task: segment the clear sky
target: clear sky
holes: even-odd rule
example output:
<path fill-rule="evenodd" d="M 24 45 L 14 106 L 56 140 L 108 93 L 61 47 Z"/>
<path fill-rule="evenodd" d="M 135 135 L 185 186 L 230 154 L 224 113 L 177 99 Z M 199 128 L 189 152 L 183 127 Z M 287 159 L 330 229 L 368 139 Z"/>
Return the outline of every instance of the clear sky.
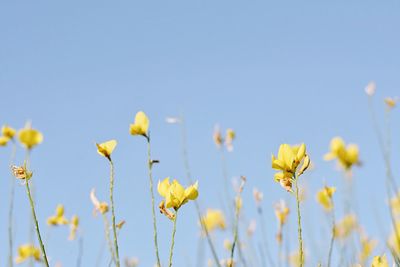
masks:
<path fill-rule="evenodd" d="M 82 266 L 94 266 L 104 240 L 102 219 L 92 216 L 92 205 L 89 199 L 90 188 L 96 187 L 100 199 L 108 200 L 108 162 L 96 153 L 95 143 L 115 138 L 119 143 L 114 153 L 116 169 L 116 218 L 128 221 L 120 233 L 121 257 L 138 256 L 142 266 L 151 266 L 154 262 L 150 205 L 146 164 L 146 147 L 144 138 L 130 136 L 128 130 L 137 110 L 143 110 L 150 116 L 154 158 L 161 160 L 154 170 L 155 181 L 171 175 L 185 182 L 181 151 L 181 136 L 178 126 L 165 124 L 165 118 L 183 113 L 186 119 L 190 165 L 195 178 L 199 180 L 200 200 L 202 207 L 221 208 L 219 197 L 223 189 L 220 155 L 211 139 L 214 126 L 218 122 L 222 128 L 232 127 L 238 133 L 234 151 L 226 157 L 229 176 L 247 175 L 248 180 L 244 192 L 246 220 L 255 219 L 256 211 L 252 198 L 252 189 L 256 186 L 264 192 L 264 206 L 271 252 L 276 255 L 275 239 L 276 225 L 272 207 L 281 198 L 290 200 L 293 210 L 288 232 L 291 251 L 296 248 L 293 198 L 272 180 L 274 172 L 270 166 L 270 155 L 277 152 L 279 144 L 305 142 L 316 168 L 302 179 L 308 186 L 309 197 L 304 206 L 305 245 L 313 267 L 319 259 L 325 259 L 329 222 L 315 201 L 314 193 L 325 183 L 338 186 L 338 203 L 342 198 L 341 186 L 343 179 L 333 164 L 321 160 L 333 136 L 340 135 L 347 141 L 359 144 L 363 166 L 354 171 L 355 190 L 360 222 L 372 237 L 380 238 L 380 229 L 389 230 L 389 219 L 385 204 L 384 169 L 377 142 L 372 130 L 364 88 L 371 79 L 377 83 L 376 105 L 379 119 L 383 122 L 383 97 L 399 95 L 400 45 L 400 2 L 393 1 L 205 1 L 1 1 L 0 6 L 0 121 L 20 129 L 28 119 L 44 134 L 44 143 L 33 150 L 32 157 L 38 214 L 52 263 L 59 261 L 65 266 L 75 266 L 78 243 L 66 241 L 68 231 L 64 228 L 49 229 L 44 223 L 59 202 L 65 205 L 67 215 L 78 214 L 81 218 L 84 246 Z M 195 263 L 199 231 L 193 202 L 183 207 L 178 226 L 175 256 L 176 266 L 189 266 Z M 10 179 L 8 165 L 10 150 L 8 146 L 0 151 L 0 241 L 7 238 L 7 214 Z M 23 186 L 17 186 L 15 209 L 15 244 L 27 243 L 29 209 Z M 158 214 L 162 260 L 166 263 L 172 223 Z M 393 163 L 398 161 L 399 134 L 398 111 L 393 110 Z M 229 231 L 215 235 L 220 256 L 227 256 L 222 247 L 222 239 L 232 237 Z M 7 242 L 0 242 L 0 265 L 6 265 Z M 105 249 L 100 266 L 107 266 L 108 253 Z M 17 162 L 23 162 L 23 149 L 18 149 Z M 339 204 L 336 217 L 343 216 L 343 207 Z M 376 253 L 382 252 L 384 244 L 381 240 Z M 396 178 L 400 174 L 395 167 Z"/>

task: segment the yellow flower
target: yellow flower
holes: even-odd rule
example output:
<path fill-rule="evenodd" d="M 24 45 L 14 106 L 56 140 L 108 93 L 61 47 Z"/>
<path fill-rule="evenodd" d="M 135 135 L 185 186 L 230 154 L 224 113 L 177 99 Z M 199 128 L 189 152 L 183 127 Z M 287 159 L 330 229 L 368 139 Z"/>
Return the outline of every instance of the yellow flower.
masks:
<path fill-rule="evenodd" d="M 382 255 L 384 256 L 375 256 L 373 259 L 371 267 L 389 267 L 389 265 L 386 255 Z"/>
<path fill-rule="evenodd" d="M 76 236 L 76 233 L 78 229 L 79 225 L 79 217 L 77 215 L 73 215 L 75 216 L 72 216 L 70 223 L 70 234 L 68 239 L 70 240 L 74 240 Z"/>
<path fill-rule="evenodd" d="M 390 246 L 391 247 L 392 247 L 394 251 L 398 254 L 400 253 L 400 245 L 398 241 L 400 238 L 400 236 L 397 235 L 398 234 L 400 235 L 400 222 L 396 222 L 396 229 L 393 230 L 389 238 L 388 242 Z"/>
<path fill-rule="evenodd" d="M 362 237 L 361 240 L 361 250 L 359 254 L 359 260 L 361 263 L 361 265 L 364 265 L 366 261 L 367 261 L 377 244 L 377 241 L 375 240 L 370 239 L 366 237 Z"/>
<path fill-rule="evenodd" d="M 235 208 L 236 208 L 238 212 L 242 209 L 243 203 L 242 198 L 240 196 L 236 196 L 235 199 Z"/>
<path fill-rule="evenodd" d="M 58 225 L 64 225 L 68 224 L 68 220 L 64 217 L 64 206 L 60 204 L 56 207 L 56 213 L 55 215 L 48 218 L 47 223 L 49 225 L 57 226 Z"/>
<path fill-rule="evenodd" d="M 7 138 L 11 139 L 15 136 L 16 132 L 16 130 L 11 127 L 7 125 L 3 125 L 5 126 L 2 126 L 1 132 L 4 137 L 9 137 Z"/>
<path fill-rule="evenodd" d="M 0 146 L 6 146 L 8 142 L 10 139 L 9 137 L 4 136 L 0 136 Z"/>
<path fill-rule="evenodd" d="M 346 170 L 350 170 L 353 165 L 360 165 L 359 156 L 359 151 L 358 146 L 354 144 L 350 144 L 346 146 L 342 138 L 338 137 L 335 137 L 331 140 L 330 145 L 330 152 L 324 155 L 324 159 L 328 161 L 329 160 L 337 159 L 341 167 L 345 169 Z"/>
<path fill-rule="evenodd" d="M 97 149 L 98 154 L 99 154 L 109 159 L 110 159 L 111 155 L 117 144 L 117 141 L 115 140 L 109 140 L 109 141 L 99 144 L 96 143 Z"/>
<path fill-rule="evenodd" d="M 202 221 L 203 224 L 209 233 L 210 232 L 214 231 L 215 229 L 219 229 L 223 230 L 226 228 L 226 224 L 224 215 L 222 211 L 213 209 L 208 209 L 205 216 L 203 216 Z"/>
<path fill-rule="evenodd" d="M 18 138 L 21 144 L 26 148 L 30 150 L 31 149 L 37 145 L 43 142 L 43 137 L 42 133 L 37 130 L 33 129 L 29 126 L 24 127 L 26 128 L 20 130 L 18 133 Z"/>
<path fill-rule="evenodd" d="M 90 193 L 90 198 L 94 206 L 94 209 L 93 214 L 96 215 L 98 211 L 99 212 L 102 214 L 104 214 L 108 212 L 109 208 L 108 204 L 105 202 L 100 202 L 97 198 L 95 194 L 95 189 L 93 188 Z"/>
<path fill-rule="evenodd" d="M 272 163 L 272 168 L 282 172 L 274 174 L 275 181 L 279 182 L 283 188 L 284 188 L 288 191 L 292 191 L 292 183 L 295 176 L 297 177 L 303 174 L 310 164 L 310 160 L 306 152 L 306 147 L 304 143 L 299 146 L 291 146 L 287 144 L 280 145 L 277 159 L 273 154 L 271 159 Z M 298 172 L 297 173 L 297 169 L 302 161 L 303 163 Z"/>
<path fill-rule="evenodd" d="M 275 215 L 278 221 L 278 225 L 281 226 L 282 226 L 286 223 L 287 219 L 287 215 L 288 216 L 290 211 L 286 204 L 287 203 L 283 200 L 282 200 L 276 204 L 275 205 Z"/>
<path fill-rule="evenodd" d="M 225 143 L 226 147 L 229 152 L 233 151 L 233 141 L 236 137 L 236 133 L 230 128 L 229 127 L 226 131 Z"/>
<path fill-rule="evenodd" d="M 130 125 L 130 134 L 133 135 L 141 135 L 146 137 L 148 136 L 149 120 L 145 113 L 142 111 L 140 111 L 136 113 L 134 123 Z"/>
<path fill-rule="evenodd" d="M 165 204 L 166 208 L 173 208 L 177 210 L 184 204 L 191 200 L 195 200 L 198 196 L 198 182 L 190 186 L 185 189 L 178 181 L 174 179 L 171 184 L 169 181 L 169 176 L 162 181 L 163 182 L 159 181 L 158 186 L 158 192 L 161 196 L 165 198 Z"/>
<path fill-rule="evenodd" d="M 40 250 L 33 245 L 31 244 L 26 244 L 18 247 L 18 254 L 15 260 L 16 263 L 19 264 L 24 262 L 30 258 L 32 257 L 33 259 L 37 261 L 41 261 L 41 254 Z"/>
<path fill-rule="evenodd" d="M 384 101 L 389 109 L 391 109 L 395 107 L 397 103 L 397 99 L 389 97 L 388 97 L 384 99 Z"/>
<path fill-rule="evenodd" d="M 303 261 L 301 264 L 301 259 L 298 251 L 296 251 L 294 252 L 293 253 L 289 255 L 289 262 L 291 266 L 295 267 L 304 266 L 305 258 L 303 254 L 303 257 L 302 261 Z"/>
<path fill-rule="evenodd" d="M 13 176 L 19 179 L 24 180 L 28 180 L 32 177 L 33 173 L 27 170 L 26 167 L 27 166 L 11 166 L 11 168 Z"/>
<path fill-rule="evenodd" d="M 333 203 L 332 199 L 334 192 L 335 194 L 336 189 L 335 187 L 331 187 L 325 186 L 324 188 L 319 191 L 318 192 L 316 196 L 317 202 L 322 205 L 325 210 L 330 211 L 333 207 Z"/>
<path fill-rule="evenodd" d="M 213 138 L 215 145 L 216 143 L 217 148 L 221 148 L 221 146 L 223 142 L 222 134 L 221 133 L 220 129 L 218 125 L 216 125 L 214 129 Z"/>
<path fill-rule="evenodd" d="M 394 214 L 398 215 L 399 213 L 400 215 L 400 191 L 399 191 L 396 196 L 395 196 L 391 198 L 389 203 Z"/>
<path fill-rule="evenodd" d="M 228 239 L 224 239 L 223 243 L 223 247 L 228 251 L 230 252 L 232 248 L 232 244 L 233 245 L 231 241 Z"/>
<path fill-rule="evenodd" d="M 358 226 L 357 221 L 355 215 L 351 214 L 347 215 L 340 221 L 334 226 L 334 236 L 337 238 L 345 239 L 346 238 L 355 230 L 356 230 Z"/>

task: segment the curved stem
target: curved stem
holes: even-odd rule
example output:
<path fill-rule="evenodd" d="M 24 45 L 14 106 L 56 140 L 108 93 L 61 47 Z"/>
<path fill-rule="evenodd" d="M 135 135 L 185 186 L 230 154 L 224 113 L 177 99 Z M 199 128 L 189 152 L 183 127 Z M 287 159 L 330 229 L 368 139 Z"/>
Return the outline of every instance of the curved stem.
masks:
<path fill-rule="evenodd" d="M 178 212 L 175 213 L 175 218 L 174 218 L 172 235 L 171 242 L 169 258 L 169 267 L 173 266 L 172 265 L 173 251 L 175 242 L 176 226 L 177 222 Z"/>
<path fill-rule="evenodd" d="M 149 177 L 150 189 L 151 199 L 152 209 L 153 229 L 153 235 L 155 250 L 157 263 L 157 267 L 161 267 L 161 264 L 159 254 L 158 244 L 157 231 L 157 227 L 155 209 L 154 191 L 153 186 L 152 167 L 153 163 L 151 157 L 151 152 L 150 137 L 148 136 L 145 138 L 147 139 L 148 149 L 148 165 Z"/>
<path fill-rule="evenodd" d="M 114 188 L 114 166 L 113 162 L 110 157 L 109 159 L 110 165 L 110 198 L 111 206 L 112 220 L 112 224 L 114 241 L 114 245 L 116 262 L 117 267 L 120 267 L 119 251 L 118 246 L 117 234 L 116 230 L 115 209 L 113 194 Z"/>
<path fill-rule="evenodd" d="M 299 251 L 300 261 L 299 266 L 302 267 L 304 263 L 303 244 L 302 236 L 301 217 L 300 206 L 299 191 L 298 182 L 296 176 L 294 176 L 296 191 L 297 212 L 297 216 L 298 232 Z"/>
<path fill-rule="evenodd" d="M 116 259 L 114 251 L 112 242 L 110 238 L 110 234 L 109 231 L 110 227 L 106 214 L 102 214 L 104 223 L 106 242 L 107 240 L 107 245 L 108 245 L 111 256 L 113 262 L 116 263 Z"/>
<path fill-rule="evenodd" d="M 331 214 L 332 220 L 331 224 L 332 222 L 331 228 L 332 226 L 331 233 L 331 237 L 330 244 L 329 248 L 328 257 L 327 267 L 330 267 L 331 265 L 331 258 L 333 249 L 335 234 L 335 217 L 333 201 L 332 199 L 332 209 Z"/>
<path fill-rule="evenodd" d="M 186 173 L 186 177 L 189 183 L 193 185 L 193 180 L 192 180 L 189 162 L 188 155 L 187 145 L 186 128 L 185 121 L 183 116 L 181 116 L 181 123 L 182 145 L 182 154 Z M 197 214 L 201 227 L 204 232 L 206 236 L 207 241 L 214 259 L 215 263 L 218 267 L 221 267 L 218 256 L 216 251 L 212 240 L 209 234 L 208 230 L 202 222 L 201 211 L 200 205 L 197 198 L 194 201 Z"/>
<path fill-rule="evenodd" d="M 8 235 L 9 251 L 8 266 L 11 267 L 13 266 L 13 213 L 14 205 L 15 185 L 15 179 L 11 174 L 11 178 L 10 197 L 9 202 L 8 223 Z M 12 140 L 13 145 L 10 160 L 10 165 L 13 165 L 14 163 L 16 152 L 16 144 L 13 138 Z"/>
<path fill-rule="evenodd" d="M 240 209 L 239 209 L 236 204 L 235 213 L 234 230 L 234 239 L 231 250 L 230 257 L 229 267 L 233 267 L 233 263 L 234 253 L 235 247 L 238 240 L 238 231 L 239 217 L 239 213 Z"/>
<path fill-rule="evenodd" d="M 38 239 L 40 245 L 43 258 L 46 266 L 49 267 L 49 265 L 45 249 L 41 236 L 37 219 L 33 201 L 32 198 L 29 186 L 29 182 L 30 181 L 26 180 L 26 190 L 29 200 L 32 214 L 35 225 L 35 227 Z"/>

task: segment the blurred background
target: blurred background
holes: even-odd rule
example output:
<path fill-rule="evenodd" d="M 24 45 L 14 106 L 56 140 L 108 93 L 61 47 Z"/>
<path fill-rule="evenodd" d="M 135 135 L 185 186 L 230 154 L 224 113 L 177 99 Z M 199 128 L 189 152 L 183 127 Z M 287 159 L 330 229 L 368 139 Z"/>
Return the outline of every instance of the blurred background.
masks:
<path fill-rule="evenodd" d="M 153 168 L 155 182 L 168 176 L 175 177 L 186 184 L 182 154 L 180 125 L 165 123 L 165 117 L 184 115 L 186 121 L 188 152 L 192 176 L 199 181 L 199 201 L 202 208 L 222 208 L 220 196 L 224 189 L 220 152 L 213 142 L 212 136 L 216 123 L 224 130 L 232 127 L 237 133 L 233 152 L 224 154 L 230 179 L 244 174 L 248 179 L 243 192 L 244 212 L 240 227 L 244 236 L 249 221 L 258 217 L 251 192 L 255 186 L 264 193 L 263 205 L 270 251 L 273 256 L 277 254 L 275 235 L 278 227 L 272 206 L 281 199 L 287 200 L 291 208 L 290 221 L 284 233 L 288 252 L 297 248 L 294 198 L 274 182 L 270 159 L 272 153 L 276 154 L 281 143 L 295 144 L 305 142 L 315 168 L 302 177 L 301 184 L 306 190 L 306 200 L 303 204 L 303 225 L 307 265 L 314 266 L 326 257 L 330 228 L 329 218 L 315 200 L 315 192 L 325 184 L 337 186 L 337 219 L 343 216 L 343 176 L 332 162 L 326 162 L 321 158 L 328 151 L 331 138 L 340 135 L 345 141 L 359 144 L 363 165 L 352 172 L 358 219 L 370 236 L 381 240 L 375 253 L 385 252 L 383 235 L 391 232 L 385 190 L 385 169 L 371 121 L 364 87 L 371 81 L 376 81 L 377 91 L 374 98 L 378 121 L 384 123 L 384 97 L 398 95 L 400 80 L 399 1 L 363 1 L 278 1 L 167 1 L 83 1 L 4 1 L 0 3 L 0 122 L 21 129 L 28 120 L 44 134 L 44 142 L 33 150 L 31 161 L 35 184 L 37 212 L 52 266 L 59 261 L 64 266 L 75 266 L 78 255 L 78 241 L 67 241 L 68 231 L 66 227 L 51 228 L 46 225 L 46 218 L 53 214 L 57 204 L 64 203 L 67 217 L 77 214 L 81 219 L 80 233 L 83 237 L 83 266 L 108 266 L 109 254 L 104 245 L 103 223 L 101 217 L 93 217 L 89 193 L 95 186 L 99 200 L 108 200 L 108 162 L 96 153 L 95 143 L 115 138 L 119 143 L 113 154 L 116 170 L 115 197 L 117 220 L 127 220 L 119 235 L 121 258 L 139 257 L 141 266 L 151 266 L 155 263 L 146 161 L 145 138 L 129 136 L 129 126 L 138 110 L 144 110 L 149 117 L 154 158 L 161 162 Z M 175 266 L 196 266 L 199 257 L 206 264 L 211 255 L 207 246 L 198 241 L 200 229 L 193 202 L 181 208 L 176 239 Z M 0 265 L 5 265 L 7 253 L 7 218 L 10 182 L 9 159 L 11 150 L 10 146 L 0 148 L 0 241 Z M 15 198 L 15 246 L 28 242 L 29 208 L 24 186 L 17 186 Z M 172 223 L 157 213 L 162 261 L 167 262 Z M 398 178 L 399 138 L 398 112 L 394 109 L 392 119 L 394 176 Z M 214 238 L 221 258 L 229 256 L 222 242 L 233 235 L 227 231 L 215 233 Z M 22 164 L 25 152 L 19 147 L 16 162 Z M 258 227 L 252 241 L 256 245 L 261 242 Z M 334 263 L 338 262 L 338 248 L 334 247 Z M 204 248 L 204 256 L 199 256 L 199 244 Z"/>

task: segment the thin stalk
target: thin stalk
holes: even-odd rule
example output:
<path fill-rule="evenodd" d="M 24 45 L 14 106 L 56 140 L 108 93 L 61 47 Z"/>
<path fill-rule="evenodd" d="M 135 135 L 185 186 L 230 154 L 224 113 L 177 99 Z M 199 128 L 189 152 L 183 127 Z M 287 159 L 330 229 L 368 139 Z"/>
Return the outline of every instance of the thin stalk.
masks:
<path fill-rule="evenodd" d="M 269 251 L 269 248 L 267 240 L 267 236 L 265 226 L 265 222 L 263 214 L 263 211 L 261 206 L 260 205 L 257 209 L 261 226 L 261 230 L 263 243 L 263 246 L 266 252 L 268 261 L 269 261 L 270 266 L 275 266 L 274 261 L 273 263 L 272 257 Z M 265 267 L 265 261 L 263 265 Z"/>
<path fill-rule="evenodd" d="M 235 247 L 238 240 L 238 231 L 239 215 L 239 211 L 240 211 L 238 207 L 236 207 L 235 209 L 235 213 L 234 230 L 234 239 L 231 250 L 230 257 L 229 267 L 233 267 L 233 263 L 234 253 Z"/>
<path fill-rule="evenodd" d="M 13 267 L 13 213 L 14 205 L 15 185 L 15 179 L 11 174 L 11 178 L 10 197 L 9 202 L 8 223 L 8 236 L 9 250 L 8 265 L 9 267 Z M 12 145 L 12 150 L 10 158 L 10 165 L 11 167 L 14 163 L 16 152 L 16 144 L 14 140 L 15 139 L 12 139 L 13 147 Z"/>
<path fill-rule="evenodd" d="M 152 168 L 153 162 L 151 158 L 151 152 L 150 135 L 146 136 L 148 147 L 148 169 L 149 177 L 150 189 L 151 199 L 152 209 L 153 229 L 153 235 L 155 250 L 157 263 L 157 267 L 161 267 L 161 263 L 160 261 L 158 245 L 157 230 L 157 226 L 155 210 L 155 203 L 154 194 L 153 183 Z"/>
<path fill-rule="evenodd" d="M 25 181 L 27 195 L 29 199 L 31 210 L 33 218 L 38 239 L 40 245 L 43 258 L 46 266 L 49 267 L 49 265 L 45 249 L 44 244 L 43 244 L 40 232 L 35 210 L 34 205 L 32 198 L 28 180 Z"/>
<path fill-rule="evenodd" d="M 115 209 L 113 193 L 114 189 L 114 166 L 113 162 L 110 157 L 109 159 L 110 165 L 110 195 L 112 222 L 113 233 L 114 241 L 114 245 L 116 262 L 116 266 L 119 267 L 120 267 L 120 263 L 119 254 L 118 244 L 115 217 Z"/>
<path fill-rule="evenodd" d="M 171 242 L 169 258 L 169 265 L 167 266 L 171 267 L 172 265 L 173 252 L 175 241 L 176 228 L 177 222 L 178 212 L 175 213 L 175 218 L 173 220 L 173 228 Z"/>
<path fill-rule="evenodd" d="M 83 236 L 79 237 L 79 245 L 78 250 L 77 263 L 77 267 L 81 267 L 82 258 L 83 254 L 83 237 L 81 237 Z"/>
<path fill-rule="evenodd" d="M 192 180 L 189 161 L 188 156 L 187 141 L 186 128 L 185 121 L 183 116 L 181 116 L 181 124 L 182 146 L 182 153 L 185 170 L 187 179 L 190 184 L 193 184 L 193 180 Z M 205 226 L 202 222 L 201 211 L 200 205 L 197 199 L 194 200 L 197 214 L 201 227 L 204 232 L 206 236 L 207 241 L 213 256 L 215 263 L 218 267 L 221 267 L 218 256 L 215 249 L 214 245 L 208 231 Z"/>
<path fill-rule="evenodd" d="M 327 267 L 330 267 L 331 265 L 331 258 L 333 249 L 335 234 L 335 215 L 333 201 L 332 199 L 332 203 L 331 220 L 331 228 L 332 226 L 331 233 L 331 238 L 329 248 L 328 256 Z"/>
<path fill-rule="evenodd" d="M 398 189 L 397 184 L 395 180 L 391 169 L 390 156 L 390 131 L 389 116 L 389 112 L 390 111 L 386 110 L 385 119 L 387 127 L 387 134 L 386 132 L 388 138 L 387 142 L 387 146 L 386 146 L 376 118 L 375 111 L 373 107 L 372 97 L 368 97 L 368 101 L 370 113 L 373 125 L 373 128 L 378 139 L 379 146 L 384 160 L 386 172 L 386 186 L 387 196 L 390 201 L 391 197 L 390 189 L 392 189 L 394 194 L 397 194 L 396 190 Z M 388 206 L 392 224 L 396 237 L 396 243 L 400 248 L 400 236 L 397 228 L 394 214 L 391 205 Z"/>
<path fill-rule="evenodd" d="M 112 242 L 110 238 L 110 231 L 109 233 L 110 226 L 106 214 L 102 214 L 104 223 L 106 242 L 107 240 L 107 245 L 108 245 L 111 256 L 113 262 L 116 263 L 116 257 L 114 251 Z"/>
<path fill-rule="evenodd" d="M 296 194 L 297 210 L 297 215 L 298 233 L 299 251 L 300 261 L 300 265 L 298 266 L 302 267 L 304 262 L 303 245 L 302 235 L 301 218 L 300 204 L 299 193 L 298 181 L 297 180 L 296 175 L 294 175 L 294 178 L 296 190 Z"/>
<path fill-rule="evenodd" d="M 30 220 L 29 221 L 29 244 L 30 242 L 33 246 L 34 244 L 34 224 L 33 220 L 34 220 L 32 216 L 29 216 Z M 30 169 L 30 149 L 26 149 L 25 159 L 25 163 L 24 164 L 26 168 L 26 169 Z M 33 257 L 30 257 L 29 262 L 29 267 L 33 267 L 34 265 L 34 261 Z M 31 184 L 32 188 L 32 193 L 31 196 L 33 200 L 34 198 L 34 190 L 33 183 Z"/>

